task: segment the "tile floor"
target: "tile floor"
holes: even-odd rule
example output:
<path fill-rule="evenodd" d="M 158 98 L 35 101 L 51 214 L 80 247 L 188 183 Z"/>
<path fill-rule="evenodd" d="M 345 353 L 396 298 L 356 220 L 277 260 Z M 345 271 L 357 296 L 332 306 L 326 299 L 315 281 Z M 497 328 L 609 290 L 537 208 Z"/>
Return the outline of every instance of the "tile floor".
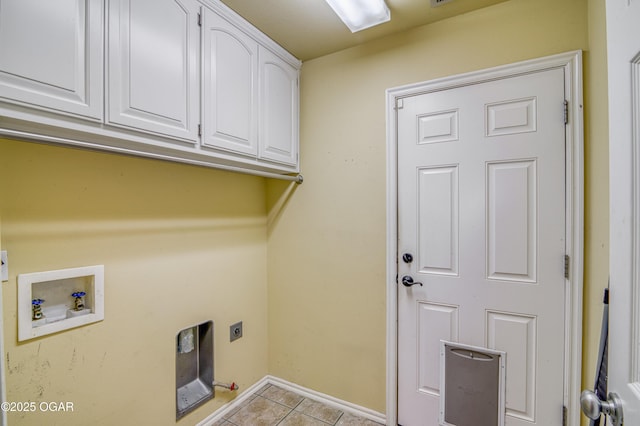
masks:
<path fill-rule="evenodd" d="M 367 419 L 358 417 L 273 385 L 266 385 L 251 396 L 238 407 L 226 414 L 222 420 L 216 422 L 215 426 L 325 426 L 329 425 L 342 426 L 379 426 L 380 424 Z"/>

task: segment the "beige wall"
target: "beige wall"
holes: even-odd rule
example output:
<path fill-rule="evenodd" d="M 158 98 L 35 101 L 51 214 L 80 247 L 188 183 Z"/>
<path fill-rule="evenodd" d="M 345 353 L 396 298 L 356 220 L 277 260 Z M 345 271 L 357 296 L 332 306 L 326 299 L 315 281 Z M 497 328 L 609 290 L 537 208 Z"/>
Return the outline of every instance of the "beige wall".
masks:
<path fill-rule="evenodd" d="M 583 0 L 513 0 L 491 7 L 307 62 L 303 65 L 301 91 L 301 160 L 305 183 L 298 188 L 269 230 L 269 370 L 275 375 L 381 412 L 385 412 L 385 202 L 385 89 L 397 86 L 567 51 L 584 50 L 586 54 L 585 68 L 593 67 L 585 88 L 585 100 L 593 99 L 594 78 L 602 76 L 602 69 L 594 64 L 603 59 L 601 52 L 590 52 L 588 3 Z M 607 194 L 606 135 L 601 106 L 589 110 L 589 119 L 597 123 L 586 127 L 587 166 L 586 241 L 587 258 L 591 263 L 587 271 L 586 296 L 599 292 L 608 267 L 607 254 L 608 227 L 606 211 Z M 283 193 L 283 185 L 269 183 L 268 198 L 273 202 Z M 600 37 L 604 13 L 591 15 L 595 37 Z M 585 307 L 587 317 L 599 316 L 598 303 L 587 299 Z M 592 351 L 595 331 L 591 326 L 587 328 L 588 351 Z M 601 12 L 597 1 L 589 3 L 597 14 Z M 596 362 L 587 358 L 589 372 Z"/>
<path fill-rule="evenodd" d="M 175 341 L 178 330 L 211 319 L 215 324 L 215 378 L 224 381 L 237 381 L 243 389 L 267 375 L 266 236 L 265 188 L 263 179 L 184 165 L 0 139 L 0 216 L 2 220 L 2 247 L 10 253 L 10 281 L 3 284 L 8 401 L 73 401 L 74 413 L 9 413 L 9 425 L 175 425 Z M 105 321 L 21 343 L 17 342 L 16 306 L 16 274 L 90 265 L 105 264 Z M 218 391 L 216 399 L 178 423 L 195 424 L 229 399 L 229 393 Z M 229 325 L 244 320 L 244 338 L 229 344 Z"/>
<path fill-rule="evenodd" d="M 592 382 L 601 312 L 600 298 L 608 273 L 608 187 L 604 10 L 600 0 L 514 0 L 304 63 L 301 88 L 301 155 L 305 184 L 297 185 L 265 180 L 189 166 L 0 139 L 0 192 L 1 246 L 10 252 L 10 281 L 3 284 L 8 400 L 74 401 L 75 414 L 9 415 L 9 424 L 97 424 L 172 424 L 175 407 L 174 338 L 179 329 L 211 318 L 216 323 L 216 378 L 237 381 L 245 388 L 268 373 L 383 413 L 385 409 L 386 284 L 385 279 L 385 161 L 385 88 L 581 48 L 585 53 L 585 271 L 584 374 L 587 386 Z M 94 264 L 105 264 L 105 321 L 18 345 L 16 317 L 16 274 Z M 189 425 L 209 414 L 228 399 L 221 391 L 216 399 L 179 423 Z M 227 339 L 228 326 L 239 319 L 245 322 L 245 337 L 231 345 Z"/>
<path fill-rule="evenodd" d="M 602 316 L 602 301 L 603 291 L 608 282 L 609 268 L 609 158 L 608 135 L 608 98 L 607 84 L 605 4 L 599 0 L 588 0 L 589 51 L 584 56 L 585 96 L 585 258 L 584 272 L 585 278 L 583 336 L 583 388 L 593 388 Z M 587 425 L 586 419 L 583 415 L 583 425 Z"/>

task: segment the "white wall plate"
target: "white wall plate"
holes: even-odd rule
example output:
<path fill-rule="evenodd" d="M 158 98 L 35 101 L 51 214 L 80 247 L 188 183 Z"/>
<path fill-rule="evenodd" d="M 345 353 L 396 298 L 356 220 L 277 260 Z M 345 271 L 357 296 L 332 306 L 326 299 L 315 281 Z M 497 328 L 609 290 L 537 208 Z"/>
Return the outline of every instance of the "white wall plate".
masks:
<path fill-rule="evenodd" d="M 97 265 L 77 268 L 22 274 L 18 275 L 18 340 L 22 341 L 100 321 L 104 319 L 104 265 Z M 45 317 L 37 320 L 33 319 L 32 303 L 33 299 L 43 299 L 42 308 Z M 85 307 L 81 310 L 74 310 L 74 299 L 71 294 L 77 291 L 82 291 L 86 293 L 84 297 Z"/>

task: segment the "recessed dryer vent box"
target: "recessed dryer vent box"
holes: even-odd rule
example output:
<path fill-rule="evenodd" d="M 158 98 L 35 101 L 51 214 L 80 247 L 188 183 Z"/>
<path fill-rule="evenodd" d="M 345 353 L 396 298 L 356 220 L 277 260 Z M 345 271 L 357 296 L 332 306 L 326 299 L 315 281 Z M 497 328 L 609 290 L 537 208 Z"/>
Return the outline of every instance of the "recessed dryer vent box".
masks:
<path fill-rule="evenodd" d="M 22 274 L 18 275 L 18 340 L 22 341 L 104 320 L 104 265 L 97 265 L 77 268 Z"/>
<path fill-rule="evenodd" d="M 176 337 L 176 419 L 179 419 L 206 402 L 214 398 L 213 379 L 213 321 L 209 321 L 181 330 Z"/>

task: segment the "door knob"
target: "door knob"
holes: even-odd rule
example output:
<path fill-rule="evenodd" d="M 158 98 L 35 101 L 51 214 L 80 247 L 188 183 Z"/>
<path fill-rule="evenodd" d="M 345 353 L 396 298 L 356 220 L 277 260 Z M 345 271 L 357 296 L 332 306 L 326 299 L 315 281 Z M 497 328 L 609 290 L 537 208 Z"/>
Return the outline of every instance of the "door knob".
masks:
<path fill-rule="evenodd" d="M 622 401 L 616 393 L 609 393 L 607 401 L 603 401 L 593 392 L 589 390 L 584 390 L 581 395 L 580 399 L 582 412 L 589 418 L 593 420 L 598 420 L 601 414 L 609 415 L 613 426 L 623 426 L 623 420 Z"/>
<path fill-rule="evenodd" d="M 414 285 L 418 285 L 422 286 L 424 285 L 420 282 L 414 282 L 413 278 L 410 276 L 406 275 L 402 277 L 402 284 L 407 287 L 410 287 Z"/>

